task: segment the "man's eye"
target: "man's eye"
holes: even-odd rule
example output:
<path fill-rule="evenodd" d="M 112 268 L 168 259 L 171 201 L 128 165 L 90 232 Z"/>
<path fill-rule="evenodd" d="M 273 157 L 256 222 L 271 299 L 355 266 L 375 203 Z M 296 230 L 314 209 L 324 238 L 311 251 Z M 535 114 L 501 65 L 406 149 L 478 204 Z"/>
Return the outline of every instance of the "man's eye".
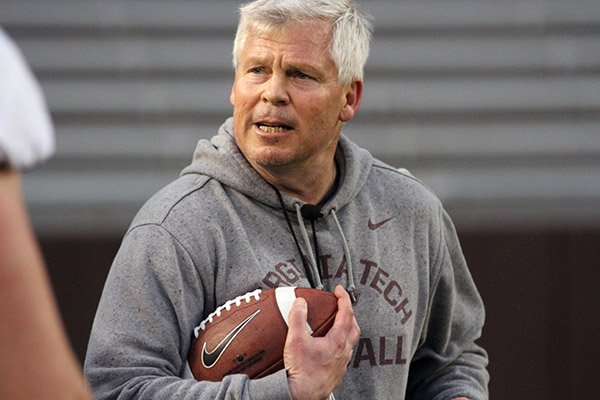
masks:
<path fill-rule="evenodd" d="M 251 69 L 250 72 L 254 74 L 260 74 L 264 72 L 264 68 L 260 67 L 255 67 Z"/>
<path fill-rule="evenodd" d="M 310 79 L 312 78 L 308 75 L 300 71 L 293 71 L 291 75 L 299 79 L 304 80 Z"/>

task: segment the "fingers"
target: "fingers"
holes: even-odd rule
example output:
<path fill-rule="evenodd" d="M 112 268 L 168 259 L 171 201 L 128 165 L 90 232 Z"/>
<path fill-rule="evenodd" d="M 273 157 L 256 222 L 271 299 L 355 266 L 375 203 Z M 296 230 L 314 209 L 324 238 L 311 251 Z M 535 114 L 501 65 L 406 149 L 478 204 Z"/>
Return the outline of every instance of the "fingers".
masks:
<path fill-rule="evenodd" d="M 345 340 L 347 336 L 352 336 L 353 345 L 357 343 L 360 333 L 360 329 L 357 324 L 349 295 L 341 285 L 337 285 L 333 292 L 338 299 L 338 310 L 335 317 L 334 324 L 330 331 L 334 335 L 339 336 Z M 308 312 L 308 307 L 305 299 L 298 297 L 294 301 L 289 313 L 289 331 L 288 336 L 301 337 L 311 336 L 306 332 Z"/>
<path fill-rule="evenodd" d="M 349 295 L 341 285 L 337 285 L 334 291 L 334 293 L 338 299 L 338 311 L 332 328 L 330 331 L 334 335 L 339 335 L 344 338 L 350 337 L 351 348 L 357 343 L 360 335 L 360 328 L 356 320 Z"/>
<path fill-rule="evenodd" d="M 307 324 L 308 308 L 305 298 L 297 297 L 294 301 L 290 310 L 289 315 L 289 325 L 288 338 L 293 339 L 298 338 L 302 338 L 309 335 L 306 329 Z"/>
<path fill-rule="evenodd" d="M 338 310 L 332 327 L 324 337 L 312 337 L 306 330 L 308 310 L 307 302 L 302 298 L 296 298 L 290 310 L 288 319 L 289 327 L 284 350 L 284 365 L 288 372 L 288 382 L 292 398 L 326 398 L 342 381 L 352 354 L 353 348 L 358 341 L 360 330 L 356 321 L 349 296 L 342 286 L 338 285 L 334 291 L 337 300 Z"/>

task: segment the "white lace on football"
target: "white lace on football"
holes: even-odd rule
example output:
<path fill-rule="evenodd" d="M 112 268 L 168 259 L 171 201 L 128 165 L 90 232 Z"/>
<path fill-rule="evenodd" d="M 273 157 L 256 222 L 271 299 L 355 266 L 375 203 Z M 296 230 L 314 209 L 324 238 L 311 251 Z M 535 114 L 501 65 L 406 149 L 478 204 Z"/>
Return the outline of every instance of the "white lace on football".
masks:
<path fill-rule="evenodd" d="M 242 304 L 242 300 L 249 304 L 252 299 L 259 300 L 262 289 L 256 289 L 255 291 L 246 293 L 246 294 L 239 296 L 234 299 L 228 301 L 213 312 L 197 326 L 194 330 L 195 337 L 198 337 L 200 330 L 204 330 L 207 323 L 212 323 L 215 317 L 220 317 L 222 310 L 230 311 L 233 305 L 234 306 L 238 307 Z"/>

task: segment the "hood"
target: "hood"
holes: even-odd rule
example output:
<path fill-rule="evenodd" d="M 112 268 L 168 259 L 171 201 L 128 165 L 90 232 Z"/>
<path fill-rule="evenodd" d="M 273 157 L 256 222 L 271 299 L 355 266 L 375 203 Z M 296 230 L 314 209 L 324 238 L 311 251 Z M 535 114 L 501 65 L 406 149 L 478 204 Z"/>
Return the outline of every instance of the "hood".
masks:
<path fill-rule="evenodd" d="M 194 153 L 192 163 L 182 171 L 181 175 L 194 174 L 200 174 L 208 176 L 250 197 L 256 201 L 272 208 L 280 209 L 281 205 L 274 190 L 250 165 L 239 150 L 235 141 L 233 129 L 233 118 L 228 118 L 219 129 L 218 134 L 209 141 L 204 139 L 199 141 Z M 326 213 L 333 208 L 339 210 L 355 198 L 365 184 L 373 163 L 373 158 L 369 152 L 360 148 L 342 134 L 336 152 L 336 157 L 340 170 L 340 185 L 336 194 L 323 206 L 322 210 Z M 287 209 L 294 210 L 296 204 L 304 205 L 302 201 L 282 193 L 284 203 Z"/>

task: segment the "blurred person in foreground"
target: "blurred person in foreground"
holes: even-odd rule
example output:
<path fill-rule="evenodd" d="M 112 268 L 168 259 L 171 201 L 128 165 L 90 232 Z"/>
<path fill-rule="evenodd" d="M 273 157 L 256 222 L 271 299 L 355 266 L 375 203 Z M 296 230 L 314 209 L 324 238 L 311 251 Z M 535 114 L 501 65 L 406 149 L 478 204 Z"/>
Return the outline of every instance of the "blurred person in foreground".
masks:
<path fill-rule="evenodd" d="M 405 170 L 394 168 L 377 160 L 342 134 L 342 128 L 358 111 L 363 91 L 363 69 L 369 50 L 370 24 L 349 0 L 259 0 L 243 6 L 234 45 L 235 77 L 230 98 L 234 113 L 211 140 L 199 140 L 191 165 L 184 169 L 180 178 L 151 198 L 139 212 L 125 236 L 108 277 L 94 323 L 85 364 L 86 375 L 98 399 L 325 399 L 332 393 L 339 399 L 487 399 L 487 353 L 475 343 L 484 325 L 484 307 L 466 265 L 452 222 L 435 195 Z M 187 359 L 194 327 L 222 303 L 255 289 L 283 286 L 309 286 L 334 292 L 338 299 L 338 315 L 327 336 L 313 339 L 306 331 L 306 302 L 297 298 L 292 308 L 284 356 L 285 369 L 258 380 L 239 374 L 227 376 L 220 382 L 197 381 L 191 376 Z"/>
<path fill-rule="evenodd" d="M 51 122 L 41 90 L 18 48 L 0 27 L 0 399 L 46 399 L 51 400 L 91 399 L 91 395 L 84 381 L 82 372 L 68 341 L 51 288 L 42 256 L 30 223 L 21 187 L 20 171 L 31 168 L 47 159 L 54 152 L 54 135 Z"/>

